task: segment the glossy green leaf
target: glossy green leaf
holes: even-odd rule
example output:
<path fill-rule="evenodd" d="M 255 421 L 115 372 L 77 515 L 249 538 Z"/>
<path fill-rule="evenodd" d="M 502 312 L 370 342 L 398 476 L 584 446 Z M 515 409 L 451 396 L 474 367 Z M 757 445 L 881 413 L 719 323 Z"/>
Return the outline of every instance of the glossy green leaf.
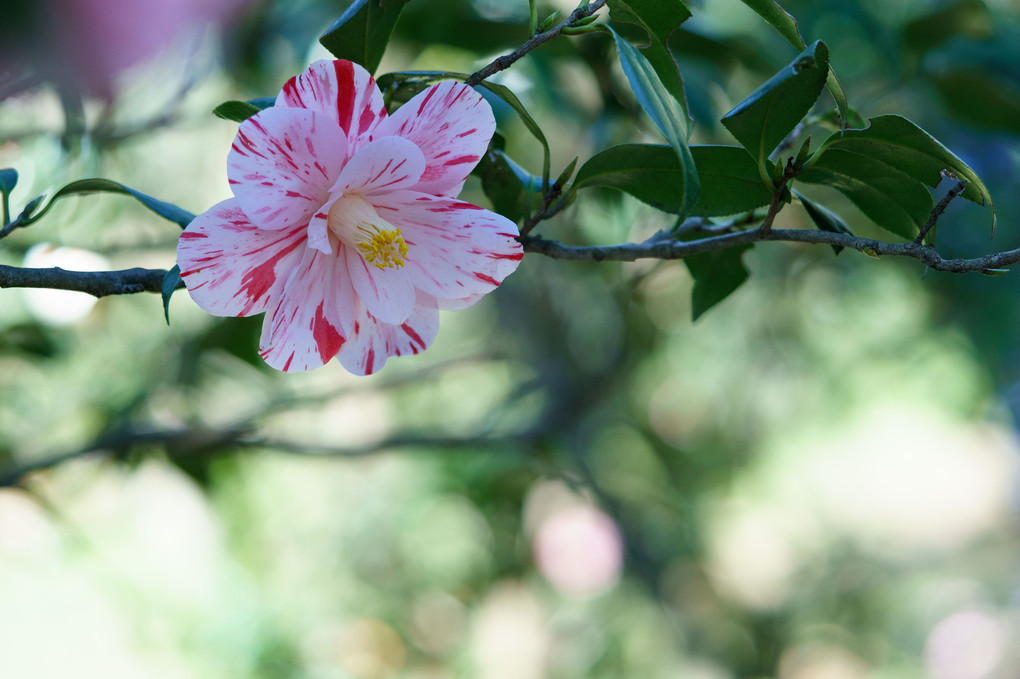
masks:
<path fill-rule="evenodd" d="M 526 109 L 517 96 L 507 87 L 499 84 L 483 81 L 478 85 L 490 91 L 509 105 L 518 115 L 525 126 L 534 137 L 539 141 L 543 148 L 543 186 L 547 186 L 549 182 L 551 159 L 550 151 L 547 139 L 538 124 Z"/>
<path fill-rule="evenodd" d="M 177 224 L 183 229 L 193 220 L 195 215 L 175 205 L 157 199 L 114 181 L 100 178 L 93 178 L 75 181 L 59 189 L 49 200 L 43 208 L 34 214 L 30 214 L 22 222 L 23 226 L 33 223 L 43 217 L 57 201 L 68 196 L 93 193 L 118 193 L 132 196 L 147 208 L 158 215 Z"/>
<path fill-rule="evenodd" d="M 320 37 L 319 42 L 338 59 L 346 59 L 360 64 L 373 74 L 377 69 L 401 11 L 409 0 L 355 0 L 335 23 Z"/>
<path fill-rule="evenodd" d="M 599 186 L 613 188 L 627 193 L 652 206 L 665 211 L 675 213 L 684 211 L 686 192 L 682 189 L 688 174 L 681 165 L 676 152 L 672 147 L 664 145 L 624 144 L 605 149 L 592 157 L 581 166 L 572 188 L 577 189 Z"/>
<path fill-rule="evenodd" d="M 697 202 L 700 191 L 700 186 L 693 160 L 687 142 L 689 131 L 687 116 L 676 99 L 667 92 L 648 60 L 634 47 L 610 28 L 613 34 L 623 69 L 632 89 L 643 108 L 675 151 L 685 174 L 684 181 L 677 187 L 682 193 L 679 197 L 679 204 L 683 206 L 679 212 L 680 216 L 686 216 Z"/>
<path fill-rule="evenodd" d="M 491 202 L 495 211 L 513 221 L 520 221 L 533 211 L 540 203 L 542 180 L 529 174 L 498 149 L 490 149 L 482 158 L 472 172 L 481 179 L 483 191 Z"/>
<path fill-rule="evenodd" d="M 735 146 L 695 146 L 690 147 L 700 180 L 701 192 L 699 199 L 691 211 L 691 215 L 709 217 L 732 215 L 749 211 L 768 205 L 772 198 L 772 192 L 761 180 L 757 166 L 743 148 Z M 772 163 L 766 159 L 766 171 L 771 173 Z"/>
<path fill-rule="evenodd" d="M 689 10 L 680 0 L 609 0 L 608 4 L 613 25 L 618 28 L 620 23 L 635 25 L 646 35 L 647 43 L 638 48 L 652 66 L 666 89 L 686 109 L 683 79 L 678 66 L 667 45 L 671 35 L 692 15 Z"/>
<path fill-rule="evenodd" d="M 169 312 L 169 304 L 172 296 L 182 281 L 180 274 L 180 267 L 175 265 L 165 274 L 161 287 L 161 293 L 165 317 L 167 324 L 170 325 Z"/>
<path fill-rule="evenodd" d="M 220 118 L 240 123 L 243 122 L 253 115 L 267 107 L 265 106 L 259 106 L 249 102 L 235 100 L 231 100 L 222 103 L 213 109 L 213 113 Z"/>
<path fill-rule="evenodd" d="M 764 170 L 764 162 L 776 147 L 788 136 L 811 109 L 823 89 L 828 69 L 828 50 L 822 42 L 816 42 L 801 53 L 796 59 L 752 93 L 722 118 L 722 123 L 755 159 L 760 169 Z"/>
<path fill-rule="evenodd" d="M 799 49 L 803 49 L 807 46 L 800 33 L 796 19 L 773 0 L 742 0 L 742 2 L 758 14 L 775 29 L 791 44 Z"/>
<path fill-rule="evenodd" d="M 798 49 L 803 50 L 807 47 L 806 43 L 800 33 L 796 19 L 782 8 L 775 0 L 740 0 L 758 14 L 775 29 L 792 45 Z M 845 93 L 834 72 L 830 69 L 826 78 L 826 85 L 836 104 L 844 127 L 849 119 L 849 104 Z"/>
<path fill-rule="evenodd" d="M 694 280 L 692 295 L 692 320 L 696 321 L 707 311 L 730 295 L 750 276 L 743 263 L 742 255 L 751 248 L 751 244 L 734 247 L 686 257 L 684 261 Z"/>
<path fill-rule="evenodd" d="M 994 218 L 994 204 L 986 186 L 971 168 L 942 144 L 911 121 L 899 115 L 882 115 L 870 119 L 868 128 L 837 133 L 830 137 L 818 151 L 811 167 L 815 168 L 835 151 L 867 158 L 878 174 L 882 174 L 881 168 L 886 167 L 896 170 L 933 189 L 940 181 L 942 171 L 946 170 L 969 183 L 961 196 L 975 203 L 988 206 Z M 807 180 L 807 176 L 802 174 L 801 179 Z M 834 161 L 825 164 L 831 167 Z"/>
<path fill-rule="evenodd" d="M 931 194 L 922 182 L 875 157 L 846 150 L 830 148 L 804 173 L 798 176 L 799 181 L 825 185 L 837 189 L 845 195 L 869 218 L 883 228 L 906 239 L 912 239 L 927 220 L 934 205 Z"/>
<path fill-rule="evenodd" d="M 798 199 L 817 228 L 823 231 L 843 234 L 853 236 L 853 232 L 841 217 L 821 204 L 812 201 L 802 194 L 794 190 L 793 195 Z M 842 246 L 835 245 L 831 247 L 837 255 L 843 250 Z"/>

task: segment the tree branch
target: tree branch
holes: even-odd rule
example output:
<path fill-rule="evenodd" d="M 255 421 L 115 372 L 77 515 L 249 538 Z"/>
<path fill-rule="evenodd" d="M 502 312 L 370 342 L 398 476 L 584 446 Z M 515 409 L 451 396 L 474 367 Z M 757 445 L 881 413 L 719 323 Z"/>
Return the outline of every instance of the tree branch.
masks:
<path fill-rule="evenodd" d="M 535 35 L 520 47 L 512 52 L 498 57 L 490 63 L 467 78 L 464 83 L 472 87 L 498 72 L 505 70 L 528 53 L 540 45 L 560 35 L 564 29 L 569 27 L 581 20 L 591 16 L 605 5 L 607 0 L 595 0 L 578 8 L 567 17 L 567 19 L 546 31 Z"/>
<path fill-rule="evenodd" d="M 22 268 L 5 265 L 0 265 L 0 288 L 20 287 L 25 288 L 42 288 L 66 290 L 83 292 L 98 297 L 145 292 L 160 293 L 164 276 L 168 273 L 164 270 L 136 268 L 114 271 L 88 272 L 71 271 L 59 268 Z"/>
<path fill-rule="evenodd" d="M 454 436 L 409 433 L 395 434 L 371 443 L 354 446 L 333 445 L 273 439 L 255 435 L 249 427 L 230 427 L 225 429 L 189 428 L 158 430 L 134 429 L 103 437 L 83 448 L 54 455 L 0 471 L 0 488 L 19 486 L 32 474 L 58 466 L 75 459 L 91 458 L 124 457 L 137 445 L 161 445 L 170 456 L 194 456 L 233 450 L 270 449 L 298 456 L 317 457 L 362 457 L 400 448 L 430 448 L 471 451 L 498 445 L 519 445 L 526 442 L 530 436 L 528 432 L 502 435 Z"/>
<path fill-rule="evenodd" d="M 688 241 L 678 241 L 668 233 L 660 232 L 642 243 L 628 243 L 606 246 L 573 246 L 535 236 L 529 236 L 522 239 L 524 250 L 556 259 L 576 261 L 635 261 L 639 259 L 675 260 L 702 253 L 766 241 L 794 242 L 833 245 L 851 248 L 872 256 L 901 256 L 918 260 L 935 270 L 953 273 L 978 272 L 993 274 L 1000 268 L 1020 262 L 1020 248 L 975 258 L 945 259 L 932 247 L 915 243 L 891 243 L 850 235 L 814 230 L 773 229 L 766 233 L 756 229 Z"/>
<path fill-rule="evenodd" d="M 673 234 L 658 232 L 643 243 L 626 243 L 603 246 L 574 246 L 536 236 L 525 236 L 520 239 L 525 251 L 561 260 L 598 262 L 607 261 L 634 261 L 642 259 L 676 260 L 701 253 L 765 241 L 820 244 L 850 248 L 871 256 L 895 256 L 915 259 L 935 270 L 953 273 L 978 272 L 989 274 L 1001 273 L 1000 269 L 1020 262 L 1020 248 L 973 258 L 948 259 L 941 256 L 935 248 L 915 242 L 893 243 L 839 233 L 814 230 L 772 229 L 766 232 L 759 228 L 686 241 L 677 240 Z M 70 271 L 59 268 L 34 269 L 0 265 L 0 288 L 39 288 L 78 291 L 98 297 L 146 292 L 160 293 L 166 270 L 135 268 L 115 271 L 87 272 Z"/>

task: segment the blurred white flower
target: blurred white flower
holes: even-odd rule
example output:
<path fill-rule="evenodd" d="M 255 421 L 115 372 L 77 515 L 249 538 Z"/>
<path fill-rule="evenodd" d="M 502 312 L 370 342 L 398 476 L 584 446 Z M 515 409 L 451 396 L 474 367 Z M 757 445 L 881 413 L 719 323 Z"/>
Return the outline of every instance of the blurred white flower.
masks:
<path fill-rule="evenodd" d="M 90 313 L 96 302 L 96 298 L 85 293 L 62 290 L 38 289 L 28 288 L 21 290 L 26 304 L 31 314 L 42 323 L 55 327 L 72 325 L 84 319 Z M 109 262 L 102 256 L 87 250 L 69 247 L 55 246 L 49 243 L 41 243 L 31 247 L 25 255 L 23 266 L 27 268 L 47 268 L 58 267 L 73 271 L 101 271 L 109 268 Z"/>

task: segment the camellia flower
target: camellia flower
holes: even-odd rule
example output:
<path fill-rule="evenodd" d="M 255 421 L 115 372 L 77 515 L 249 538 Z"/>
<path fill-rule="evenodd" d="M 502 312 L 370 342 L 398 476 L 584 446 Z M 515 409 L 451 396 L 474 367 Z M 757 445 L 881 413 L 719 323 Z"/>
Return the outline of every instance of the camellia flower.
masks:
<path fill-rule="evenodd" d="M 228 179 L 234 195 L 196 218 L 184 231 L 178 244 L 178 263 L 189 294 L 202 309 L 219 316 L 246 316 L 265 313 L 259 351 L 268 364 L 285 372 L 319 368 L 334 357 L 352 374 L 369 374 L 381 368 L 388 357 L 420 352 L 430 345 L 438 331 L 438 310 L 468 307 L 494 288 L 517 267 L 523 255 L 516 225 L 500 215 L 454 198 L 486 149 L 496 126 L 492 111 L 480 95 L 466 85 L 448 81 L 433 85 L 388 116 L 375 81 L 363 68 L 348 61 L 319 61 L 285 84 L 274 105 L 242 122 L 228 157 Z"/>

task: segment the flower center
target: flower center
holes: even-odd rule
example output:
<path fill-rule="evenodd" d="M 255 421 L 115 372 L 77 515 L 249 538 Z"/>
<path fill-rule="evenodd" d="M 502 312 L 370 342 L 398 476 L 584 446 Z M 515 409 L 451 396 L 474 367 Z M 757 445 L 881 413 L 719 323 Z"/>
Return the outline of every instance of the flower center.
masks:
<path fill-rule="evenodd" d="M 375 208 L 362 197 L 356 194 L 343 196 L 335 201 L 329 210 L 327 222 L 330 231 L 341 241 L 347 245 L 356 248 L 367 262 L 374 264 L 379 269 L 400 268 L 407 262 L 408 246 L 402 237 L 400 230 L 379 216 Z"/>
<path fill-rule="evenodd" d="M 399 227 L 391 230 L 382 229 L 374 224 L 362 224 L 358 229 L 361 240 L 355 244 L 367 262 L 373 263 L 381 270 L 388 268 L 399 268 L 404 265 L 408 251 L 408 247 L 403 239 Z"/>

